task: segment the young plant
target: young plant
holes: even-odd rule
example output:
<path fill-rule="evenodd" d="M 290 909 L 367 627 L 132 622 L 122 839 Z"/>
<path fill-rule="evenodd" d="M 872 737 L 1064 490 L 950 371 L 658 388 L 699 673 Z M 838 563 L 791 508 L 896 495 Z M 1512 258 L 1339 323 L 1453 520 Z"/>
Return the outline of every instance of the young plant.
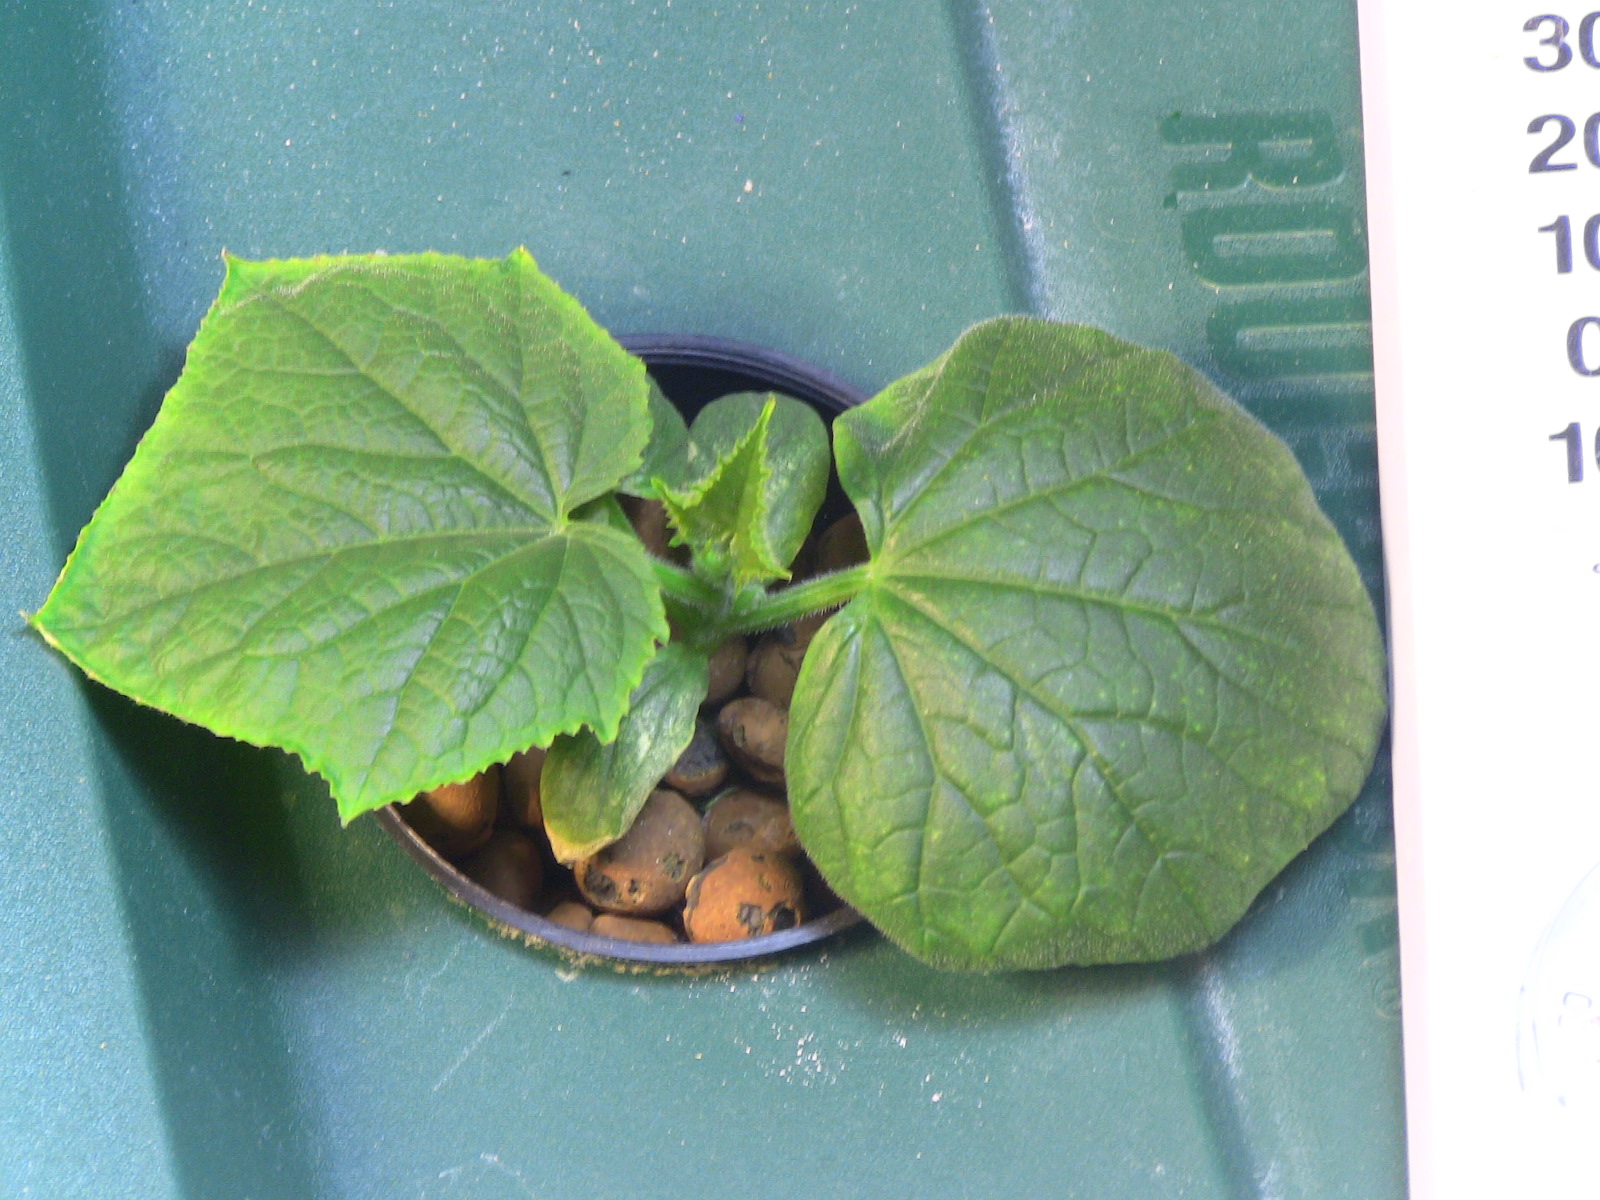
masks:
<path fill-rule="evenodd" d="M 1367 591 L 1286 447 L 1190 368 L 1092 329 L 1008 316 L 969 329 L 945 355 L 834 422 L 832 455 L 871 549 L 867 565 L 782 586 L 825 492 L 829 434 L 809 408 L 782 396 L 737 395 L 711 403 L 688 429 L 633 359 L 520 251 L 496 262 L 427 255 L 236 261 L 160 413 L 31 623 L 90 676 L 144 703 L 237 739 L 289 749 L 328 781 L 343 820 L 481 770 L 530 746 L 549 746 L 542 793 L 552 844 L 569 860 L 618 838 L 691 736 L 712 650 L 724 639 L 839 607 L 814 640 L 794 691 L 786 770 L 795 830 L 827 881 L 892 939 L 932 964 L 983 969 L 1159 959 L 1204 947 L 1234 925 L 1264 885 L 1350 804 L 1369 770 L 1386 713 L 1383 646 Z M 691 565 L 652 558 L 628 531 L 615 495 L 660 499 Z"/>

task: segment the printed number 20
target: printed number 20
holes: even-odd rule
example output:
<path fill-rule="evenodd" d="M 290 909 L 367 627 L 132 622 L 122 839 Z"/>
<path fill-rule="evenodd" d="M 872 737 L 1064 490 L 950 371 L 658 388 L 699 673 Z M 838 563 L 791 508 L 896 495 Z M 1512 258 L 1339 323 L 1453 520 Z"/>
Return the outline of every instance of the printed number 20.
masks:
<path fill-rule="evenodd" d="M 1576 125 L 1572 119 L 1562 114 L 1546 114 L 1535 118 L 1527 127 L 1527 133 L 1539 134 L 1548 123 L 1556 123 L 1557 131 L 1555 138 L 1531 159 L 1529 173 L 1542 173 L 1573 170 L 1578 166 L 1575 162 L 1552 162 L 1552 157 L 1572 141 L 1576 133 Z M 1600 111 L 1589 116 L 1584 123 L 1583 136 L 1584 153 L 1591 164 L 1600 167 Z"/>

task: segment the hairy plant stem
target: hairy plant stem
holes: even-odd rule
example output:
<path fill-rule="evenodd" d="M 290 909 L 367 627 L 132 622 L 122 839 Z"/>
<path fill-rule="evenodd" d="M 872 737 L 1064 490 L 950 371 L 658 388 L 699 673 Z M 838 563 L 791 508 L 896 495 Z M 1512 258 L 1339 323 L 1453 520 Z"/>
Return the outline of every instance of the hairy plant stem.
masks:
<path fill-rule="evenodd" d="M 682 606 L 704 613 L 715 613 L 724 606 L 723 595 L 719 590 L 705 583 L 689 571 L 657 558 L 651 558 L 651 564 L 655 579 L 665 598 L 676 601 Z"/>
<path fill-rule="evenodd" d="M 713 646 L 729 636 L 756 632 L 782 625 L 814 613 L 838 607 L 853 598 L 865 584 L 868 569 L 865 564 L 810 579 L 803 583 L 771 593 L 747 594 L 730 602 L 730 596 L 686 570 L 658 559 L 652 562 L 656 580 L 668 602 L 683 616 L 692 615 L 693 629 L 684 631 L 690 641 Z"/>

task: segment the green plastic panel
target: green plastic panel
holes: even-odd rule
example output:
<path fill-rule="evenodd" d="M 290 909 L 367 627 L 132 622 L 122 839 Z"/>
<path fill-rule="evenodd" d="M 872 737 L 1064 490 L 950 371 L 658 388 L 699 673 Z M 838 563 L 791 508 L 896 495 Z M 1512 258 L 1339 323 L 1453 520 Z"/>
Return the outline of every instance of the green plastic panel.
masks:
<path fill-rule="evenodd" d="M 611 329 L 735 336 L 802 356 L 871 390 L 930 358 L 976 319 L 1022 309 L 1083 321 L 1178 351 L 1290 440 L 1378 594 L 1380 580 L 1353 6 L 1332 0 L 795 3 L 699 1 L 85 3 L 0 5 L 0 585 L 8 613 L 31 608 L 151 418 L 220 279 L 222 248 L 247 257 L 380 248 L 499 255 L 523 243 Z M 1215 952 L 1161 967 L 976 977 L 929 972 L 864 930 L 762 968 L 678 978 L 582 969 L 500 938 L 441 893 L 369 819 L 341 832 L 327 793 L 283 756 L 217 740 L 86 685 L 15 621 L 0 643 L 0 1197 L 567 1199 L 716 1197 L 1360 1198 L 1404 1195 L 1394 891 L 1386 770 Z"/>

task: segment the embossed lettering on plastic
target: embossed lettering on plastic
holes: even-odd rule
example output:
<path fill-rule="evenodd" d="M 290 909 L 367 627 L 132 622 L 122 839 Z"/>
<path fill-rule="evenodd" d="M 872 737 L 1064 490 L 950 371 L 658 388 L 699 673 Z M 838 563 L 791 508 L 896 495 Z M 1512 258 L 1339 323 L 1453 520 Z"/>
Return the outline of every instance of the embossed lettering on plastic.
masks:
<path fill-rule="evenodd" d="M 1191 157 L 1173 165 L 1166 207 L 1187 209 L 1179 226 L 1185 257 L 1199 279 L 1217 291 L 1247 287 L 1257 295 L 1216 309 L 1206 324 L 1207 341 L 1218 368 L 1250 383 L 1371 373 L 1369 302 L 1361 282 L 1367 270 L 1367 247 L 1359 208 L 1335 199 L 1347 175 L 1334 120 L 1324 111 L 1270 114 L 1171 114 L 1160 122 L 1159 133 L 1166 146 Z"/>

